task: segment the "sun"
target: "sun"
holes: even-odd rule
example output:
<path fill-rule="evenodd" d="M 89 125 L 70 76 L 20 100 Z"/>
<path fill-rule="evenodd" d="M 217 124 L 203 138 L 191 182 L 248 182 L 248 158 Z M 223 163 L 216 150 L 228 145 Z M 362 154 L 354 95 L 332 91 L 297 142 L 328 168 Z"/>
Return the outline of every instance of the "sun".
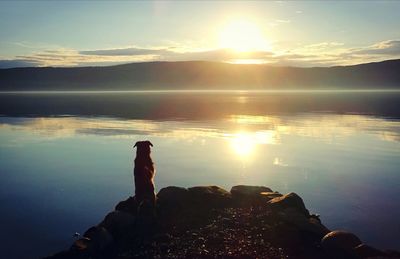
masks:
<path fill-rule="evenodd" d="M 219 36 L 219 47 L 224 48 L 231 49 L 238 52 L 246 52 L 258 50 L 270 50 L 270 44 L 266 39 L 258 26 L 254 23 L 247 20 L 233 20 L 224 26 Z"/>

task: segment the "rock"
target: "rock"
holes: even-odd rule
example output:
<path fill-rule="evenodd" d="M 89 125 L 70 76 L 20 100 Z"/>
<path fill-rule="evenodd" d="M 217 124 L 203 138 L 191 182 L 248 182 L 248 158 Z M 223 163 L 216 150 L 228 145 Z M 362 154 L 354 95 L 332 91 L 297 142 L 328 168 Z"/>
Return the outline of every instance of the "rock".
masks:
<path fill-rule="evenodd" d="M 192 187 L 188 189 L 190 195 L 194 195 L 202 198 L 205 197 L 230 197 L 231 195 L 229 192 L 222 188 L 218 186 L 195 186 L 197 187 Z"/>
<path fill-rule="evenodd" d="M 163 188 L 159 191 L 157 195 L 158 201 L 160 203 L 170 203 L 179 204 L 181 205 L 187 201 L 188 197 L 188 191 L 186 188 L 171 186 L 169 187 Z"/>
<path fill-rule="evenodd" d="M 263 197 L 264 196 L 268 198 L 268 200 L 278 197 L 282 197 L 283 195 L 277 192 L 262 192 L 260 193 Z"/>
<path fill-rule="evenodd" d="M 271 189 L 267 187 L 263 186 L 252 186 L 242 185 L 238 185 L 232 187 L 230 192 L 234 198 L 248 197 L 259 196 L 262 192 L 269 193 L 273 193 Z"/>
<path fill-rule="evenodd" d="M 186 188 L 171 186 L 169 187 L 163 188 L 158 192 L 157 197 L 157 214 L 165 220 L 169 217 L 172 221 L 176 216 L 176 214 L 187 208 L 190 203 L 188 200 L 189 199 L 188 195 L 188 191 Z"/>
<path fill-rule="evenodd" d="M 59 252 L 53 255 L 46 257 L 42 258 L 45 259 L 86 259 L 87 257 L 88 256 L 84 252 L 77 250 L 67 250 L 65 251 Z"/>
<path fill-rule="evenodd" d="M 264 186 L 253 186 L 239 185 L 231 188 L 231 191 L 232 197 L 237 207 L 238 206 L 250 206 L 265 205 L 267 201 L 272 199 L 273 198 L 277 197 L 275 193 L 269 188 Z"/>
<path fill-rule="evenodd" d="M 353 234 L 342 231 L 331 231 L 322 224 L 318 215 L 310 215 L 301 198 L 295 193 L 282 195 L 262 186 L 241 186 L 233 186 L 230 193 L 217 186 L 199 186 L 187 189 L 179 187 L 168 187 L 160 190 L 156 207 L 151 203 L 143 202 L 138 209 L 133 196 L 119 203 L 113 212 L 109 213 L 100 224 L 87 230 L 82 237 L 74 242 L 70 250 L 56 254 L 48 258 L 59 259 L 124 258 L 243 258 L 247 256 L 261 258 L 363 258 L 373 257 L 383 258 L 399 256 L 398 252 L 382 251 L 361 243 L 360 239 Z M 249 207 L 248 204 L 263 205 Z"/>
<path fill-rule="evenodd" d="M 384 253 L 390 257 L 393 258 L 400 258 L 400 251 L 394 250 L 388 249 L 390 250 L 385 250 Z"/>
<path fill-rule="evenodd" d="M 344 231 L 332 231 L 327 234 L 323 237 L 321 241 L 321 245 L 325 252 L 330 256 L 336 258 L 356 258 L 358 257 L 356 253 L 354 248 L 362 243 L 358 237 L 352 233 Z"/>
<path fill-rule="evenodd" d="M 217 186 L 199 186 L 195 187 L 188 188 L 188 193 L 190 202 L 192 207 L 198 210 L 205 208 L 221 208 L 225 207 L 230 206 L 232 202 L 232 198 L 230 193 L 222 188 Z"/>
<path fill-rule="evenodd" d="M 308 220 L 309 224 L 310 224 L 307 228 L 308 231 L 316 234 L 322 237 L 329 233 L 330 231 L 329 229 L 322 224 L 319 218 L 310 217 Z"/>
<path fill-rule="evenodd" d="M 90 247 L 91 240 L 88 238 L 84 237 L 79 239 L 74 242 L 70 249 L 74 251 L 87 251 Z"/>
<path fill-rule="evenodd" d="M 325 226 L 321 224 L 321 222 L 313 217 L 308 217 L 295 208 L 286 208 L 278 214 L 280 218 L 278 218 L 282 220 L 286 223 L 293 225 L 299 230 L 301 231 L 310 233 L 317 237 L 319 240 L 323 237 L 328 233 L 331 231 L 325 227 Z"/>
<path fill-rule="evenodd" d="M 119 202 L 116 206 L 115 209 L 116 210 L 130 213 L 136 216 L 137 210 L 138 205 L 134 197 L 129 197 L 127 200 Z"/>
<path fill-rule="evenodd" d="M 109 247 L 113 242 L 113 238 L 111 234 L 103 227 L 96 226 L 90 228 L 84 233 L 84 237 L 89 238 L 91 242 L 90 241 L 90 246 L 91 244 L 93 250 L 98 251 L 102 251 Z"/>
<path fill-rule="evenodd" d="M 126 212 L 120 211 L 114 211 L 110 213 L 105 217 L 105 218 L 99 225 L 99 227 L 103 227 L 107 230 L 112 234 L 113 238 L 117 239 L 122 236 L 125 234 L 123 233 L 128 233 L 134 228 L 135 224 L 135 217 L 131 214 Z"/>
<path fill-rule="evenodd" d="M 387 256 L 387 254 L 377 249 L 365 244 L 361 244 L 357 246 L 354 249 L 356 253 L 360 258 L 364 258 L 377 257 Z"/>
<path fill-rule="evenodd" d="M 158 243 L 167 243 L 171 241 L 172 240 L 172 236 L 169 234 L 167 233 L 161 234 L 162 233 L 154 235 L 153 240 L 157 242 Z"/>
<path fill-rule="evenodd" d="M 310 215 L 308 210 L 307 210 L 301 197 L 299 196 L 295 193 L 290 193 L 284 195 L 280 197 L 273 198 L 272 200 L 268 201 L 268 206 L 273 209 L 275 209 L 281 211 L 287 208 L 294 208 L 308 217 Z"/>

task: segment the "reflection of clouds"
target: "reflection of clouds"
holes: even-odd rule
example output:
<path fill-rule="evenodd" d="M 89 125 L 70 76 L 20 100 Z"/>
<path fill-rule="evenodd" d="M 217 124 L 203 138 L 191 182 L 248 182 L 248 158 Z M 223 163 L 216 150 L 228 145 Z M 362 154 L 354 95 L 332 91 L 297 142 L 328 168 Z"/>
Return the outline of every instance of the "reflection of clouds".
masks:
<path fill-rule="evenodd" d="M 140 134 L 144 132 L 148 133 L 159 130 L 157 123 L 151 123 L 139 120 L 133 121 L 118 120 L 114 119 L 96 118 L 61 117 L 57 117 L 55 118 L 25 118 L 22 123 L 19 119 L 17 124 L 13 119 L 2 118 L 0 122 L 0 128 L 14 130 L 26 130 L 32 133 L 51 138 L 56 138 L 69 137 L 80 134 L 115 136 Z"/>
<path fill-rule="evenodd" d="M 125 120 L 105 118 L 62 117 L 48 118 L 0 118 L 0 129 L 13 130 L 25 130 L 49 138 L 55 138 L 70 137 L 76 135 L 99 135 L 111 137 L 131 137 L 135 135 L 148 135 L 162 137 L 170 137 L 180 139 L 193 140 L 199 138 L 221 138 L 230 140 L 245 136 L 248 142 L 259 144 L 279 144 L 284 135 L 289 135 L 313 138 L 320 141 L 331 143 L 338 139 L 355 135 L 361 133 L 365 133 L 386 141 L 400 141 L 400 122 L 395 120 L 389 120 L 361 115 L 308 114 L 298 115 L 264 116 L 233 115 L 225 120 L 215 121 L 158 121 L 136 120 Z"/>
<path fill-rule="evenodd" d="M 272 124 L 276 124 L 280 122 L 280 120 L 278 117 L 268 116 L 263 116 L 243 115 L 231 115 L 229 119 L 230 122 L 241 124 L 266 124 L 270 123 Z"/>
<path fill-rule="evenodd" d="M 382 140 L 393 141 L 400 141 L 400 122 L 396 120 L 390 120 L 362 115 L 347 115 L 325 114 L 300 114 L 302 115 L 262 116 L 236 115 L 231 116 L 228 121 L 238 124 L 243 125 L 255 131 L 266 129 L 276 135 L 278 141 L 282 135 L 292 135 L 306 137 L 310 137 L 330 143 L 337 139 L 355 135 L 361 132 L 377 136 Z"/>
<path fill-rule="evenodd" d="M 400 142 L 400 134 L 395 133 L 391 132 L 383 131 L 381 132 L 379 132 L 379 136 L 381 140 L 397 142 Z"/>
<path fill-rule="evenodd" d="M 400 132 L 400 122 L 398 121 L 388 120 L 361 115 L 320 115 L 317 123 L 319 124 L 315 127 L 315 122 L 311 117 L 300 121 L 292 127 L 289 127 L 293 130 L 296 129 L 298 135 L 304 136 L 315 137 L 328 142 L 333 142 L 335 139 L 347 137 L 356 135 L 360 133 L 365 133 L 371 135 L 379 136 L 381 132 L 389 131 L 394 135 L 399 136 Z"/>

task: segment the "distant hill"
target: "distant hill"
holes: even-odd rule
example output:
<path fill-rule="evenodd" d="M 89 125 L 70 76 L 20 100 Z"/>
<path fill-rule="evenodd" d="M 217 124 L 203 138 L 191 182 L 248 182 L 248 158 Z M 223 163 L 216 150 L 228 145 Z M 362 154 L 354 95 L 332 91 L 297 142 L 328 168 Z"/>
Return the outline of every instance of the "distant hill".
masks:
<path fill-rule="evenodd" d="M 155 90 L 178 89 L 297 89 L 322 89 L 326 88 L 355 89 L 377 89 L 400 88 L 400 60 L 389 60 L 387 61 L 348 66 L 303 68 L 297 67 L 278 67 L 269 65 L 249 64 L 233 64 L 216 62 L 196 61 L 170 62 L 157 62 L 135 63 L 104 67 L 83 67 L 63 68 L 45 67 L 0 69 L 0 91 L 38 90 Z"/>

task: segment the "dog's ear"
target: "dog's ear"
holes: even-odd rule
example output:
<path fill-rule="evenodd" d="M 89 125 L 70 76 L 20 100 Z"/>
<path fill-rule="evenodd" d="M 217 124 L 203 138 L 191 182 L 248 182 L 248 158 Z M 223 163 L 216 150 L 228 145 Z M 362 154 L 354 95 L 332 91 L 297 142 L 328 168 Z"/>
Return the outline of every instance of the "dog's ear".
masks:
<path fill-rule="evenodd" d="M 137 146 L 138 142 L 137 141 L 133 147 L 134 148 Z"/>
<path fill-rule="evenodd" d="M 149 145 L 153 147 L 153 145 L 150 141 L 146 141 Z"/>

